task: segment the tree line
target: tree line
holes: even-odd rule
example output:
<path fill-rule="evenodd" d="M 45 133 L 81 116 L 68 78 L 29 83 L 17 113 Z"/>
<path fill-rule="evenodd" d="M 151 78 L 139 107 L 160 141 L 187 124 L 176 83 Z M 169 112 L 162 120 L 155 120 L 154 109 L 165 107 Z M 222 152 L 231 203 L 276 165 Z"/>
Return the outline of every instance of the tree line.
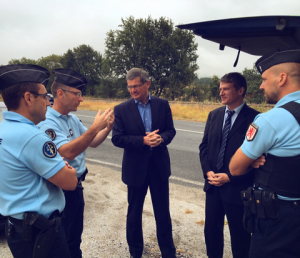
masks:
<path fill-rule="evenodd" d="M 220 78 L 215 75 L 211 78 L 205 78 L 195 79 L 190 86 L 185 87 L 183 96 L 184 97 L 180 100 L 189 101 L 206 102 L 204 101 L 218 102 L 220 101 L 219 90 L 219 82 Z M 259 88 L 262 81 L 260 73 L 259 73 L 256 68 L 254 64 L 252 69 L 245 68 L 242 72 L 243 76 L 246 78 L 247 84 L 247 92 L 245 96 L 245 100 L 249 103 L 261 103 L 265 102 L 264 94 Z"/>
<path fill-rule="evenodd" d="M 158 19 L 152 19 L 150 16 L 145 19 L 136 19 L 132 16 L 126 19 L 122 19 L 118 29 L 108 31 L 105 43 L 105 50 L 103 55 L 90 46 L 84 44 L 68 50 L 61 56 L 54 54 L 34 60 L 24 57 L 20 59 L 11 59 L 8 64 L 14 64 L 23 63 L 40 65 L 46 68 L 51 72 L 54 69 L 61 68 L 72 69 L 84 75 L 88 80 L 88 85 L 83 90 L 83 94 L 91 96 L 106 98 L 128 98 L 130 95 L 126 87 L 126 74 L 132 67 L 140 67 L 149 72 L 151 82 L 150 93 L 153 95 L 160 96 L 171 100 L 194 101 L 219 101 L 219 79 L 216 75 L 211 78 L 197 78 L 196 72 L 199 68 L 196 63 L 198 56 L 196 53 L 197 46 L 193 32 L 182 30 L 175 28 L 172 20 L 162 17 Z M 258 90 L 260 82 L 260 76 L 255 67 L 252 69 L 245 69 L 242 74 L 247 78 L 248 86 L 248 93 L 246 97 L 250 102 L 259 103 L 263 101 L 263 96 Z M 52 74 L 47 89 L 48 91 L 54 79 Z"/>

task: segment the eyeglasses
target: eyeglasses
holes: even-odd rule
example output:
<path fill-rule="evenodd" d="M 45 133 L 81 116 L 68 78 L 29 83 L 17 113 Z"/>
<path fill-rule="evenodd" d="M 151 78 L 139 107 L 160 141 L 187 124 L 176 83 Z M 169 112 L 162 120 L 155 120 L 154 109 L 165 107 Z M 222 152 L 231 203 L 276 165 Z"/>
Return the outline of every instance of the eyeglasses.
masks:
<path fill-rule="evenodd" d="M 41 94 L 34 92 L 29 92 L 32 94 L 36 96 L 40 96 L 44 98 L 45 100 L 49 101 L 51 97 L 52 96 L 48 93 Z"/>
<path fill-rule="evenodd" d="M 76 92 L 62 89 L 63 91 L 72 93 L 73 94 L 77 96 L 78 97 L 82 97 L 82 92 Z"/>
<path fill-rule="evenodd" d="M 128 91 L 129 90 L 135 89 L 134 90 L 138 88 L 147 82 L 143 82 L 145 83 L 141 83 L 140 85 L 128 86 L 127 87 Z"/>

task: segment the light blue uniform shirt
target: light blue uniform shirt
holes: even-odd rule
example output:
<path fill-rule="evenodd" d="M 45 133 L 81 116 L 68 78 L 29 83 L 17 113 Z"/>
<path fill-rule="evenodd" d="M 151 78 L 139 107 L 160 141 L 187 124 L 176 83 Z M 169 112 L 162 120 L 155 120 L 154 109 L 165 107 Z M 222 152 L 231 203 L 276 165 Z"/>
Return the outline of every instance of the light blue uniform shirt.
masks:
<path fill-rule="evenodd" d="M 151 98 L 149 94 L 148 101 L 143 106 L 142 102 L 135 100 L 134 100 L 137 106 L 142 120 L 144 124 L 145 130 L 147 132 L 151 132 L 152 126 L 151 108 Z"/>
<path fill-rule="evenodd" d="M 265 113 L 258 114 L 254 120 L 254 123 L 258 126 L 258 130 L 253 140 L 249 141 L 245 140 L 241 147 L 242 150 L 245 155 L 252 159 L 256 159 L 264 153 L 267 154 L 269 153 L 281 157 L 287 157 L 300 155 L 300 126 L 292 114 L 284 108 L 277 108 L 291 101 L 294 101 L 300 104 L 300 90 L 287 95 L 278 102 L 273 109 Z M 287 198 L 281 197 L 281 199 L 297 200 L 293 198 Z M 289 171 L 282 171 L 282 173 L 286 173 Z"/>
<path fill-rule="evenodd" d="M 24 212 L 36 212 L 48 218 L 55 210 L 63 211 L 65 204 L 65 199 L 62 190 L 47 180 L 54 175 L 65 166 L 65 164 L 48 135 L 43 132 L 29 120 L 16 112 L 5 111 L 3 114 L 4 119 L 0 125 L 0 213 L 5 216 L 11 216 L 17 219 L 23 219 Z"/>
<path fill-rule="evenodd" d="M 76 116 L 70 113 L 67 115 L 62 115 L 51 107 L 47 107 L 46 120 L 41 122 L 37 125 L 42 131 L 46 132 L 47 130 L 51 130 L 55 132 L 54 137 L 52 139 L 58 150 L 62 145 L 66 144 L 82 135 L 87 129 Z M 85 151 L 84 151 L 75 158 L 76 159 L 72 160 L 64 159 L 77 171 L 77 175 L 78 179 L 86 170 L 85 159 Z"/>

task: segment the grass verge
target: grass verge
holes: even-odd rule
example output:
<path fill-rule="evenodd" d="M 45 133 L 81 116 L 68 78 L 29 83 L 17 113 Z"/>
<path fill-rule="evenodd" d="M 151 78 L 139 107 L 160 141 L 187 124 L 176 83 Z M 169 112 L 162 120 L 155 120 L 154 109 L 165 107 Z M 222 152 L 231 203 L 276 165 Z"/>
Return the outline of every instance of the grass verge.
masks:
<path fill-rule="evenodd" d="M 186 103 L 170 102 L 171 109 L 172 111 L 173 119 L 178 120 L 183 120 L 201 122 L 206 122 L 209 112 L 217 108 L 222 106 L 222 103 L 196 103 L 192 104 L 190 103 Z M 119 104 L 123 101 L 96 100 L 91 98 L 85 97 L 83 102 L 80 105 L 78 109 L 82 110 L 86 110 L 97 111 L 100 109 L 103 111 L 108 108 L 113 109 L 115 105 Z M 255 109 L 261 112 L 265 112 L 269 110 L 273 107 L 272 105 L 262 104 L 251 104 L 250 106 Z"/>

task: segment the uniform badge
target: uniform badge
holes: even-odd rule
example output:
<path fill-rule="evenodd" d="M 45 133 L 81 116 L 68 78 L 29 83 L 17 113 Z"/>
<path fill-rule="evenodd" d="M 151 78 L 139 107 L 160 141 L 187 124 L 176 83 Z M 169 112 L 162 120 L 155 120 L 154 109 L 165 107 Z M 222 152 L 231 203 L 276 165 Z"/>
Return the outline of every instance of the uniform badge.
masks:
<path fill-rule="evenodd" d="M 252 141 L 255 137 L 258 131 L 258 127 L 255 123 L 251 123 L 248 128 L 248 129 L 246 133 L 246 137 L 247 141 Z"/>
<path fill-rule="evenodd" d="M 56 137 L 56 134 L 54 130 L 52 129 L 48 129 L 45 131 L 49 136 L 53 141 Z"/>
<path fill-rule="evenodd" d="M 43 147 L 43 152 L 45 156 L 49 158 L 53 158 L 57 155 L 57 151 L 56 147 L 54 143 L 49 141 L 50 142 L 46 142 Z"/>

